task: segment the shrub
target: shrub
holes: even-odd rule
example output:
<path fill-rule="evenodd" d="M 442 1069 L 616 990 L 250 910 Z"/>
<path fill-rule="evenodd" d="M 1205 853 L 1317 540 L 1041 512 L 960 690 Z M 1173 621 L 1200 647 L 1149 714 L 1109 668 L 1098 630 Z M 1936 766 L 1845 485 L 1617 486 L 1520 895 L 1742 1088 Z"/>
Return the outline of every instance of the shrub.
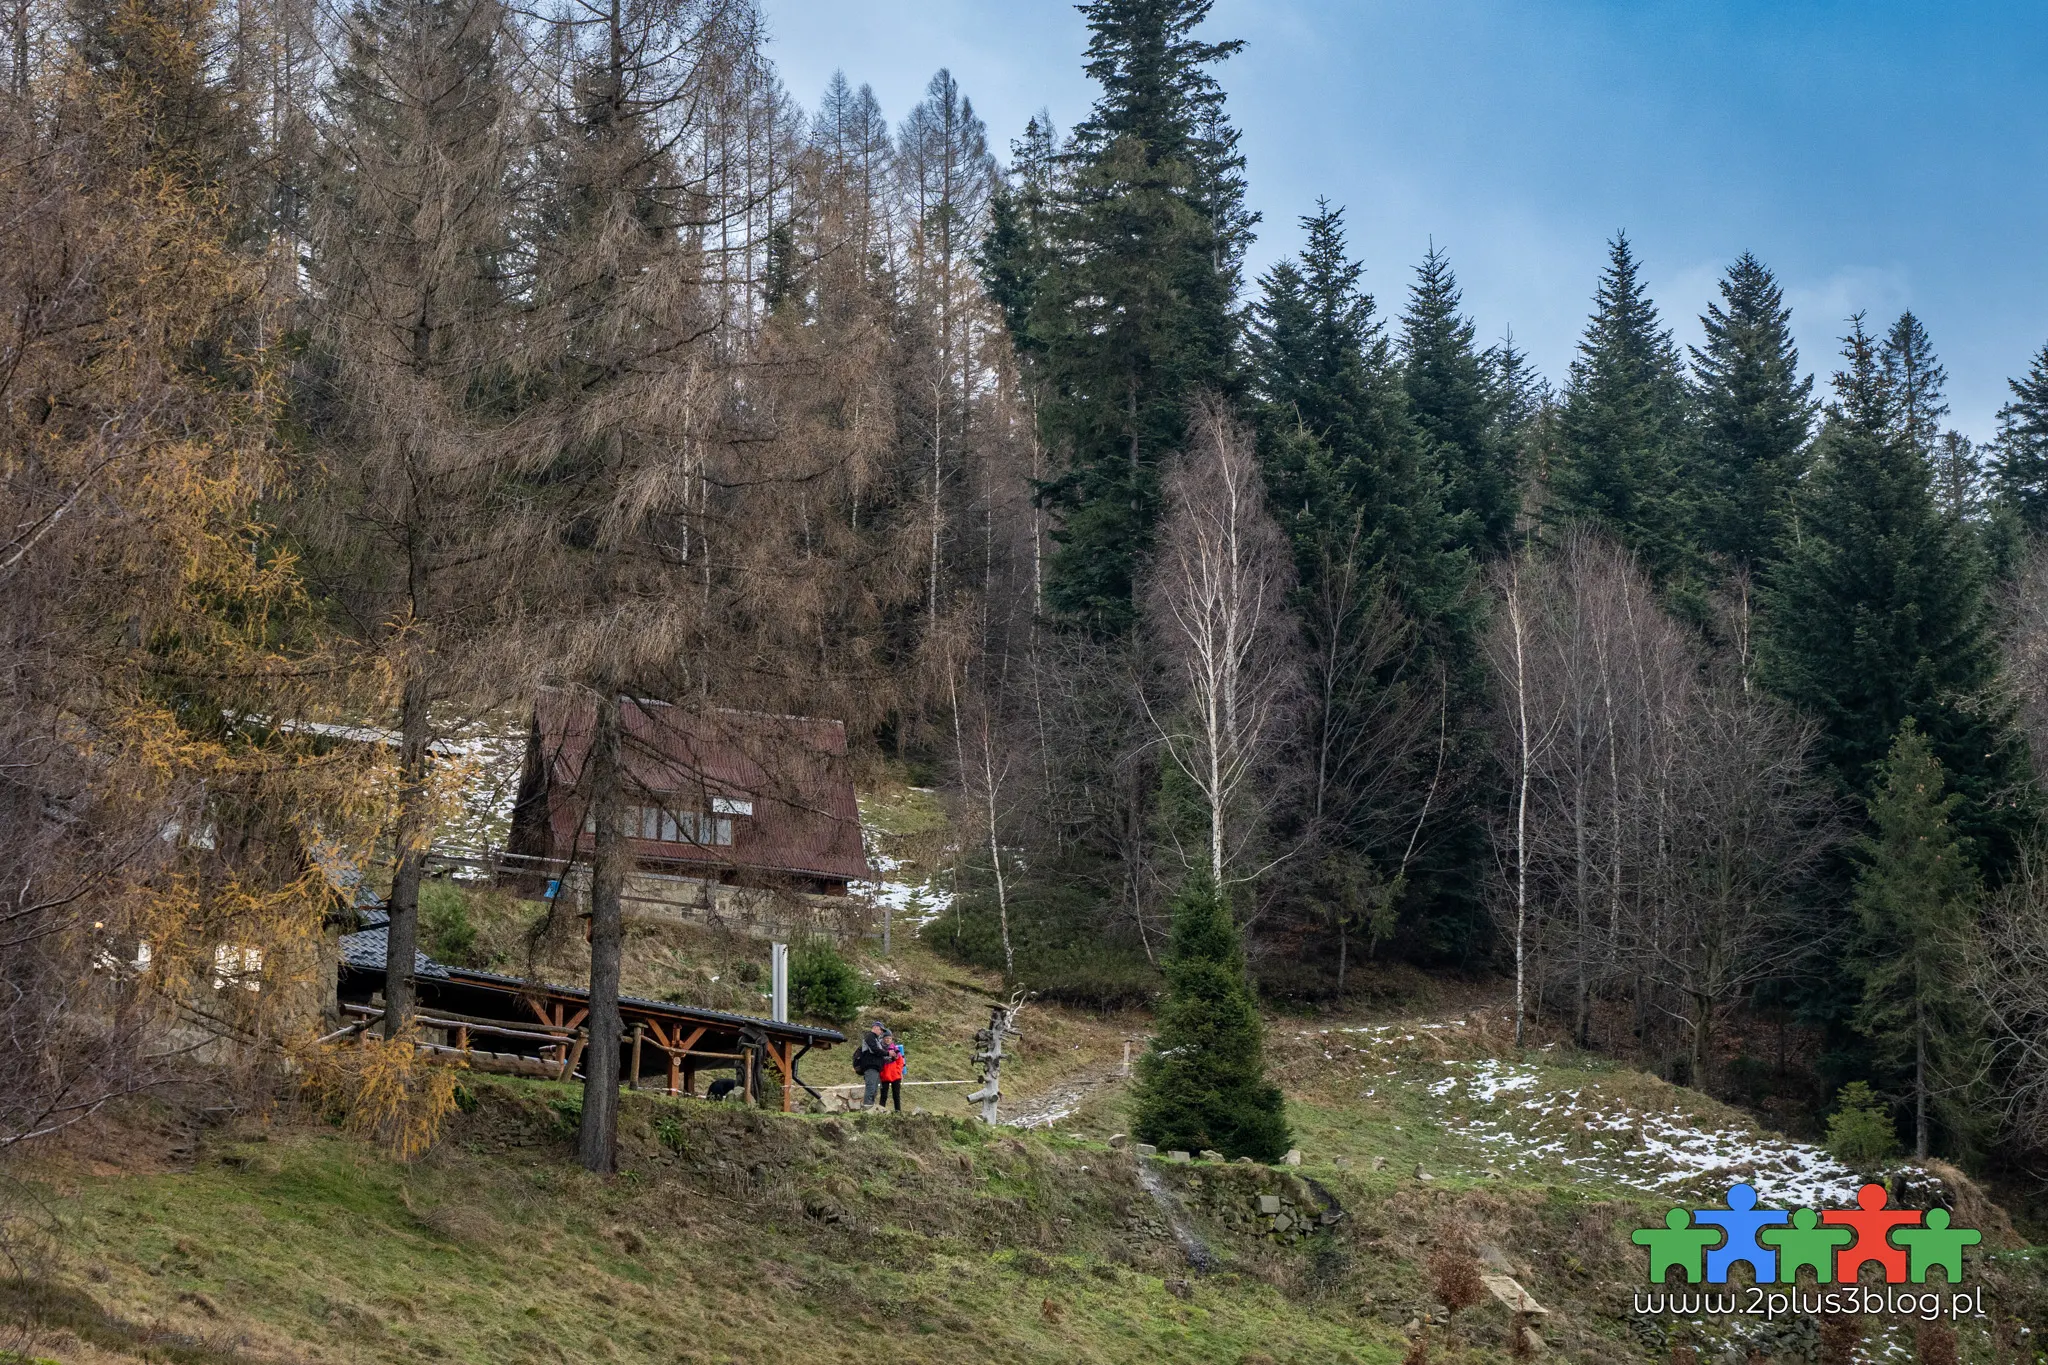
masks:
<path fill-rule="evenodd" d="M 852 1020 L 869 1000 L 869 989 L 852 967 L 827 939 L 814 938 L 793 952 L 790 967 L 790 1004 L 795 1014 L 839 1025 Z"/>
<path fill-rule="evenodd" d="M 1429 1256 L 1428 1267 L 1435 1295 L 1452 1314 L 1474 1307 L 1484 1299 L 1485 1291 L 1477 1262 L 1470 1254 L 1461 1250 L 1439 1249 Z"/>
<path fill-rule="evenodd" d="M 1825 1145 L 1831 1154 L 1851 1168 L 1867 1169 L 1898 1154 L 1900 1148 L 1894 1124 L 1885 1106 L 1866 1083 L 1859 1081 L 1845 1086 L 1838 1092 L 1836 1112 L 1828 1119 Z"/>
<path fill-rule="evenodd" d="M 1242 938 L 1224 898 L 1205 876 L 1191 879 L 1176 899 L 1167 974 L 1169 989 L 1159 1011 L 1154 1041 L 1140 1063 L 1133 1130 L 1143 1140 L 1164 1149 L 1217 1150 L 1229 1157 L 1245 1156 L 1264 1161 L 1278 1160 L 1290 1143 L 1282 1093 L 1263 1076 L 1263 1026 L 1245 974 Z"/>
<path fill-rule="evenodd" d="M 475 967 L 478 931 L 470 916 L 465 892 L 451 881 L 436 879 L 423 882 L 419 890 L 419 922 L 421 946 L 430 958 L 450 965 Z"/>

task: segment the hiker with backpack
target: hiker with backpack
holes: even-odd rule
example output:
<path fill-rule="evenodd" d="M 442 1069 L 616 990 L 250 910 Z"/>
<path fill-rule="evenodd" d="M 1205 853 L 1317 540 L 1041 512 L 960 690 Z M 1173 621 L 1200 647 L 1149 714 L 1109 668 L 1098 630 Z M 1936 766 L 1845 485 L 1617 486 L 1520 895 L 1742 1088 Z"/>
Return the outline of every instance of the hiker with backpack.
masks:
<path fill-rule="evenodd" d="M 873 1021 L 863 1035 L 852 1056 L 853 1068 L 863 1079 L 863 1099 L 861 1107 L 864 1111 L 875 1107 L 881 1083 L 881 1073 L 893 1058 L 887 1031 L 881 1022 Z"/>

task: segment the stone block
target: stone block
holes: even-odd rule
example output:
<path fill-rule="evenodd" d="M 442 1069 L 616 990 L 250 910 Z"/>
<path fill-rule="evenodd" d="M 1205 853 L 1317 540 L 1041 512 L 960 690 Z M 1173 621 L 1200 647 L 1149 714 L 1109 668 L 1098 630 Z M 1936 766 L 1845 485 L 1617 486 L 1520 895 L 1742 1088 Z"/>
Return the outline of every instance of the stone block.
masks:
<path fill-rule="evenodd" d="M 1128 1144 L 1128 1137 L 1124 1134 L 1118 1133 L 1109 1137 L 1107 1145 L 1112 1150 L 1119 1150 Z"/>
<path fill-rule="evenodd" d="M 1273 1215 L 1281 1212 L 1282 1202 L 1278 1195 L 1262 1194 L 1257 1197 L 1259 1212 L 1265 1215 Z"/>
<path fill-rule="evenodd" d="M 1212 1149 L 1203 1149 L 1198 1154 L 1199 1159 L 1205 1161 L 1215 1161 L 1220 1162 L 1224 1160 L 1223 1154 Z"/>
<path fill-rule="evenodd" d="M 1299 1149 L 1291 1149 L 1281 1157 L 1281 1164 L 1293 1167 L 1299 1167 L 1302 1163 L 1302 1154 Z"/>
<path fill-rule="evenodd" d="M 1166 1160 L 1171 1163 L 1178 1164 L 1187 1164 L 1193 1160 L 1191 1154 L 1184 1150 L 1171 1150 L 1166 1153 Z"/>
<path fill-rule="evenodd" d="M 1158 1150 L 1154 1144 L 1140 1143 L 1136 1145 L 1136 1153 L 1141 1157 L 1149 1157 L 1156 1156 Z"/>

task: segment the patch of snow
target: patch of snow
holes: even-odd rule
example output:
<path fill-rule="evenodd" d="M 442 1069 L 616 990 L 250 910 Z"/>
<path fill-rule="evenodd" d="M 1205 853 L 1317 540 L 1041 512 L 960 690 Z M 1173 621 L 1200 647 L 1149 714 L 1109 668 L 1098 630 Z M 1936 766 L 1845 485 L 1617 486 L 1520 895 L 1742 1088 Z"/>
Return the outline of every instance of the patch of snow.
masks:
<path fill-rule="evenodd" d="M 1752 1183 L 1765 1203 L 1788 1208 L 1851 1204 L 1862 1179 L 1818 1146 L 1739 1127 L 1703 1127 L 1681 1111 L 1646 1113 L 1620 1104 L 1608 1108 L 1587 1087 L 1536 1094 L 1541 1078 L 1534 1069 L 1486 1059 L 1428 1085 L 1428 1093 L 1446 1102 L 1461 1097 L 1497 1108 L 1460 1125 L 1461 1135 L 1488 1148 L 1489 1159 L 1502 1166 L 1554 1164 L 1584 1177 L 1675 1198 L 1716 1195 L 1740 1180 Z"/>

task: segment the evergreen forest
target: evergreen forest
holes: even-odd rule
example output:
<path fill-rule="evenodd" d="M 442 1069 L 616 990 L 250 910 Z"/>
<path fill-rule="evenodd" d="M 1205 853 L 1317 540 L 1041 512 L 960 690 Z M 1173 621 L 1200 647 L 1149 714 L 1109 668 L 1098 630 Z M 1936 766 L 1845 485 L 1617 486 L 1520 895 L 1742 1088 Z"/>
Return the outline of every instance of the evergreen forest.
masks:
<path fill-rule="evenodd" d="M 1449 253 L 1362 261 L 1347 234 L 1371 203 L 1299 205 L 1300 252 L 1254 274 L 1248 164 L 1226 93 L 1236 41 L 1208 41 L 1211 0 L 1088 0 L 1085 119 L 991 131 L 945 69 L 911 109 L 887 110 L 853 72 L 812 93 L 784 88 L 751 0 L 644 0 L 526 9 L 498 0 L 23 0 L 0 17 L 0 888 L 0 1150 L 173 1072 L 149 1003 L 242 967 L 311 973 L 333 908 L 323 880 L 337 850 L 374 848 L 389 866 L 392 961 L 412 962 L 450 744 L 554 688 L 593 700 L 592 1031 L 617 1043 L 627 808 L 620 697 L 843 720 L 859 761 L 945 792 L 951 905 L 922 939 L 1038 998 L 1101 1011 L 1168 1001 L 1140 1075 L 1140 1133 L 1272 1160 L 1289 1147 L 1278 1091 L 1260 1077 L 1260 1010 L 1311 1012 L 1417 974 L 1511 987 L 1517 1037 L 1565 1038 L 1815 1132 L 1853 1085 L 1915 1154 L 2021 1167 L 2048 1149 L 2048 348 L 2017 357 L 1994 440 L 1951 429 L 1938 341 L 1914 314 L 1840 318 L 1837 354 L 1800 355 L 1781 279 L 1744 253 L 1705 299 L 1652 299 L 1643 267 L 1658 243 L 1612 235 L 1568 372 L 1543 376 L 1512 340 L 1478 333 Z M 386 1066 L 333 1080 L 405 1143 L 407 1087 L 440 1088 L 392 1049 Z M 232 1037 L 318 1065 L 273 991 L 221 1003 Z M 584 1165 L 609 1169 L 618 1084 L 597 1044 L 577 1141 Z M 406 1028 L 406 972 L 394 973 L 385 1024 Z M 336 743 L 353 725 L 388 729 L 393 745 Z M 1671 319 L 1697 314 L 1704 343 L 1680 347 Z M 149 979 L 106 967 L 149 945 Z"/>

